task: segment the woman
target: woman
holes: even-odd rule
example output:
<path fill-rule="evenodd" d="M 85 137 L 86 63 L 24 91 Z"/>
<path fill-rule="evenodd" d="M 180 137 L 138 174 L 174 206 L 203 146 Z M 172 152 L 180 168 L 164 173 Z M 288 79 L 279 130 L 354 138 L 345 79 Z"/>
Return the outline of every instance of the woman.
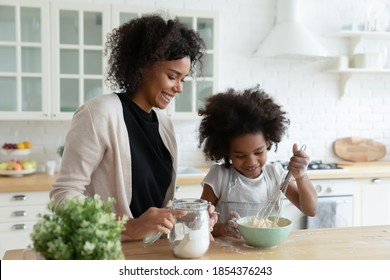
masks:
<path fill-rule="evenodd" d="M 153 231 L 168 234 L 175 222 L 175 216 L 183 216 L 186 212 L 169 210 L 166 206 L 173 198 L 176 179 L 177 163 L 177 148 L 174 130 L 171 120 L 163 113 L 152 108 L 164 109 L 176 95 L 182 92 L 184 78 L 194 70 L 195 65 L 202 65 L 202 53 L 205 47 L 203 41 L 196 32 L 186 27 L 177 20 L 164 20 L 160 15 L 149 15 L 129 21 L 118 28 L 108 35 L 105 54 L 108 54 L 108 67 L 107 80 L 111 85 L 111 89 L 121 92 L 98 96 L 82 105 L 75 113 L 66 139 L 60 172 L 51 192 L 51 196 L 58 204 L 70 197 L 83 197 L 98 194 L 103 200 L 113 196 L 116 200 L 115 211 L 118 216 L 127 215 L 129 219 L 123 234 L 131 239 L 140 239 Z M 216 214 L 212 214 L 212 221 L 216 221 Z"/>

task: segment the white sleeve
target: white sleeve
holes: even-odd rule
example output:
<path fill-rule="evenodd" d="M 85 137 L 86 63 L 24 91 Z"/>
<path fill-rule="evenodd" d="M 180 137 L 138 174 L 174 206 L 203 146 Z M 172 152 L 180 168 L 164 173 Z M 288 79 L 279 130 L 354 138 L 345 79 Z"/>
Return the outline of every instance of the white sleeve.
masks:
<path fill-rule="evenodd" d="M 224 167 L 223 165 L 215 164 L 213 165 L 212 165 L 209 171 L 206 175 L 201 184 L 203 187 L 205 183 L 206 184 L 210 186 L 213 190 L 215 196 L 219 199 L 221 198 L 223 189 L 227 187 L 229 176 L 229 168 Z"/>

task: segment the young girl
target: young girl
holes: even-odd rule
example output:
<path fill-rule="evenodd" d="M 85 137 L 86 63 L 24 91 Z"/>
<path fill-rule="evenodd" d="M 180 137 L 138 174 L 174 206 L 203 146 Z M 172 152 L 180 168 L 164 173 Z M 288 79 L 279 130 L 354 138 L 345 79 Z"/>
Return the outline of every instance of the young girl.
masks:
<path fill-rule="evenodd" d="M 216 207 L 216 211 L 220 213 L 218 223 L 213 226 L 213 236 L 229 236 L 241 239 L 236 221 L 241 216 L 255 215 L 261 206 L 266 205 L 271 196 L 278 191 L 287 173 L 279 163 L 267 163 L 267 154 L 274 144 L 276 152 L 278 144 L 285 133 L 289 124 L 286 114 L 269 96 L 257 87 L 240 92 L 231 89 L 226 92 L 213 95 L 206 100 L 205 107 L 198 112 L 202 119 L 199 130 L 199 146 L 203 147 L 205 158 L 216 162 L 202 181 L 203 191 L 201 198 L 207 200 Z M 317 205 L 317 197 L 316 192 L 306 173 L 309 159 L 305 152 L 298 149 L 298 145 L 294 144 L 292 150 L 293 154 L 288 168 L 295 180 L 291 180 L 287 189 L 286 197 L 307 216 L 315 216 Z"/>

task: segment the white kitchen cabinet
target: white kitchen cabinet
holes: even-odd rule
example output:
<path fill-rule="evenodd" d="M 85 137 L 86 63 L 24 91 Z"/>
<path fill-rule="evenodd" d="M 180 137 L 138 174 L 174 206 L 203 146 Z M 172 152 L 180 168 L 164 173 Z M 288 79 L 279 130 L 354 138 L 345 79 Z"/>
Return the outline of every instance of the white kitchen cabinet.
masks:
<path fill-rule="evenodd" d="M 186 185 L 176 186 L 175 193 L 175 198 L 179 199 L 182 198 L 200 198 L 203 190 L 203 188 L 200 184 L 198 185 Z"/>
<path fill-rule="evenodd" d="M 0 115 L 1 119 L 36 120 L 70 120 L 75 110 L 87 100 L 98 95 L 111 92 L 105 83 L 106 58 L 104 54 L 106 35 L 121 24 L 130 19 L 155 12 L 157 8 L 140 6 L 88 3 L 82 4 L 54 1 L 0 0 L 0 84 Z M 204 98 L 214 93 L 216 89 L 217 73 L 217 63 L 216 58 L 218 21 L 215 13 L 183 10 L 165 10 L 168 16 L 177 16 L 181 21 L 199 32 L 206 44 L 204 71 L 195 73 L 194 78 L 187 76 L 183 92 L 175 98 L 165 111 L 171 116 L 180 119 L 197 118 L 197 111 L 203 104 Z"/>
<path fill-rule="evenodd" d="M 177 119 L 197 117 L 197 112 L 199 108 L 203 107 L 205 99 L 216 91 L 217 71 L 216 51 L 217 49 L 217 19 L 215 14 L 200 12 L 193 12 L 175 11 L 174 14 L 176 14 L 181 21 L 198 32 L 205 42 L 206 48 L 204 55 L 205 59 L 204 71 L 195 73 L 195 79 L 191 77 L 186 78 L 186 83 L 185 81 L 183 91 L 181 94 L 177 95 L 173 102 L 167 110 L 170 115 Z"/>
<path fill-rule="evenodd" d="M 359 32 L 353 31 L 345 31 L 334 34 L 330 34 L 331 37 L 346 38 L 348 39 L 349 49 L 349 55 L 352 55 L 359 44 L 365 40 L 390 40 L 390 32 L 373 32 L 363 31 Z M 360 74 L 390 74 L 390 68 L 373 69 L 369 68 L 341 68 L 331 69 L 326 72 L 337 73 L 340 75 L 340 85 L 341 97 L 345 94 L 347 82 L 353 75 Z M 387 54 L 390 55 L 390 53 Z"/>
<path fill-rule="evenodd" d="M 104 83 L 104 71 L 106 64 L 104 57 L 104 46 L 106 39 L 106 34 L 111 31 L 110 22 L 110 5 L 79 4 L 61 3 L 57 2 L 52 4 L 51 9 L 51 24 L 52 76 L 52 102 L 51 106 L 52 110 L 52 117 L 58 119 L 71 119 L 74 111 L 86 101 L 96 96 L 109 92 Z"/>
<path fill-rule="evenodd" d="M 38 218 L 38 214 L 46 213 L 46 207 L 49 200 L 49 192 L 44 191 L 42 192 L 0 193 L 0 256 L 2 257 L 6 250 L 13 249 L 28 248 L 26 247 L 32 244 L 30 237 L 33 227 Z"/>
<path fill-rule="evenodd" d="M 200 11 L 177 10 L 167 9 L 168 15 L 175 15 L 183 23 L 197 31 L 205 42 L 206 46 L 204 71 L 195 73 L 194 77 L 188 76 L 185 80 L 183 87 L 183 92 L 175 97 L 168 106 L 166 110 L 168 115 L 176 119 L 192 119 L 197 118 L 197 112 L 199 108 L 203 106 L 204 99 L 211 95 L 216 91 L 217 71 L 217 59 L 216 61 L 217 45 L 218 19 L 216 13 Z M 156 11 L 149 8 L 134 7 L 127 5 L 114 5 L 112 8 L 112 27 L 116 27 L 129 20 Z"/>
<path fill-rule="evenodd" d="M 48 4 L 44 1 L 23 1 L 17 0 L 13 1 L 5 0 L 0 0 L 0 101 L 0 119 L 41 119 L 50 111 L 50 103 L 49 56 L 49 33 L 49 25 Z"/>
<path fill-rule="evenodd" d="M 306 228 L 307 218 L 299 209 L 286 198 L 283 198 L 282 200 L 281 217 L 287 218 L 291 220 L 293 224 L 293 226 L 292 224 L 293 229 L 304 229 Z"/>
<path fill-rule="evenodd" d="M 358 215 L 360 219 L 360 225 L 362 226 L 377 225 L 390 224 L 390 178 L 372 178 L 368 179 L 354 179 L 355 184 L 359 190 L 359 197 L 360 205 Z"/>

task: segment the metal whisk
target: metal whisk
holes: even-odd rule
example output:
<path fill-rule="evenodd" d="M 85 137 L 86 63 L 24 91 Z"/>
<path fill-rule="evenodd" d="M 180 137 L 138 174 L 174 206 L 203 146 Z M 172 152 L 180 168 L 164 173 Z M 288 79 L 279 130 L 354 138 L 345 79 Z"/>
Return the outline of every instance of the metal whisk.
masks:
<path fill-rule="evenodd" d="M 289 171 L 280 187 L 280 191 L 278 190 L 274 193 L 273 194 L 269 200 L 266 206 L 258 211 L 253 222 L 253 225 L 256 226 L 261 227 L 265 227 L 268 219 L 271 214 L 275 212 L 274 219 L 272 222 L 272 225 L 277 225 L 280 216 L 282 204 L 281 206 L 281 196 L 282 192 L 285 196 L 292 175 L 290 171 Z M 304 151 L 306 149 L 306 145 L 302 145 L 300 151 Z M 280 206 L 276 209 L 277 204 L 278 205 Z"/>

